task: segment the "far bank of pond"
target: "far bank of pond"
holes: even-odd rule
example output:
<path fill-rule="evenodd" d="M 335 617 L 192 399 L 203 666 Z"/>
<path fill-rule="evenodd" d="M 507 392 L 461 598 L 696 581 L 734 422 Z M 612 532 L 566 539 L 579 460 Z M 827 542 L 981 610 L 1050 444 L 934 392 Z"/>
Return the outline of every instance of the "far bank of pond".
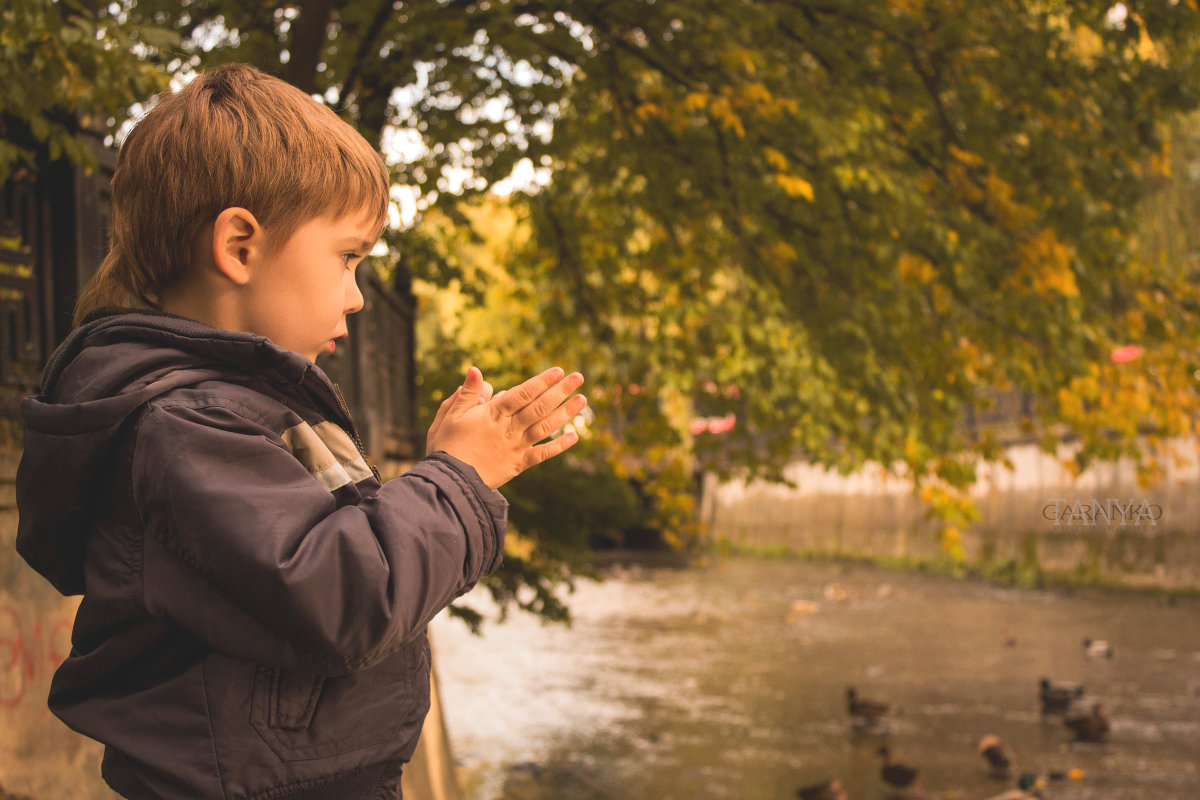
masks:
<path fill-rule="evenodd" d="M 1078 475 L 1067 468 L 1077 447 L 1064 443 L 1054 455 L 1043 452 L 1035 443 L 1011 444 L 1003 451 L 1008 464 L 984 463 L 977 465 L 977 480 L 967 494 L 979 518 L 954 524 L 964 558 L 982 572 L 1009 570 L 1017 583 L 1034 584 L 1039 575 L 1071 582 L 1161 588 L 1175 591 L 1200 589 L 1200 438 L 1167 442 L 1174 456 L 1162 460 L 1163 474 L 1158 482 L 1143 487 L 1132 462 L 1096 463 Z M 707 475 L 702 494 L 701 515 L 717 543 L 758 552 L 781 551 L 924 563 L 938 561 L 944 553 L 939 534 L 945 524 L 934 518 L 909 483 L 872 464 L 846 476 L 811 464 L 793 463 L 784 472 L 791 485 L 763 482 L 719 481 Z"/>

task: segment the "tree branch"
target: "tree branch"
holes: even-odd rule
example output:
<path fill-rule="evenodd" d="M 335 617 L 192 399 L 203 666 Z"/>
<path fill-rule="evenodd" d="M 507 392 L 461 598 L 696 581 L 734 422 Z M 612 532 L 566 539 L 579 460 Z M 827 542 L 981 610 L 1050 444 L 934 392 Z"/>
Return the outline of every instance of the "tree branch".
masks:
<path fill-rule="evenodd" d="M 297 18 L 292 23 L 289 42 L 289 60 L 281 72 L 281 77 L 311 95 L 316 91 L 316 67 L 320 63 L 322 52 L 333 10 L 333 0 L 304 0 Z"/>

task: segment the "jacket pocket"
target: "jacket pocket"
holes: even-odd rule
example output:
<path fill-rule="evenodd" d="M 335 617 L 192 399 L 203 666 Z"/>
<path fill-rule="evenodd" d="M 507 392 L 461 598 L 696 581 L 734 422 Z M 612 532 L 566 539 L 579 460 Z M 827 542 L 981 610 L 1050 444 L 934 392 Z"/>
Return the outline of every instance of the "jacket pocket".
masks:
<path fill-rule="evenodd" d="M 422 635 L 373 667 L 343 676 L 318 676 L 259 666 L 255 670 L 250 723 L 281 760 L 290 761 L 324 758 L 386 743 L 393 756 L 408 760 L 430 704 L 428 640 Z"/>
<path fill-rule="evenodd" d="M 256 676 L 256 685 L 261 678 L 265 691 L 265 699 L 267 706 L 267 723 L 270 727 L 285 730 L 301 730 L 309 727 L 324 680 L 323 676 L 292 673 L 278 669 L 268 669 L 260 667 Z"/>

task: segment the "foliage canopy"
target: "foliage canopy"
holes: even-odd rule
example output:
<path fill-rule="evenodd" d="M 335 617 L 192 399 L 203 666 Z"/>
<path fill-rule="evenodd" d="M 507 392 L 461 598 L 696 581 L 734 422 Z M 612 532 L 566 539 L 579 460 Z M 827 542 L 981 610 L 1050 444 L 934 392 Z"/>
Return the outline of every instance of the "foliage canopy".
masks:
<path fill-rule="evenodd" d="M 775 476 L 796 456 L 848 470 L 870 460 L 902 470 L 953 514 L 953 494 L 974 480 L 974 458 L 1002 456 L 995 433 L 969 421 L 1005 392 L 1031 398 L 1021 430 L 1051 447 L 1066 436 L 1079 438 L 1078 468 L 1099 457 L 1145 456 L 1144 445 L 1195 432 L 1200 351 L 1195 252 L 1137 247 L 1133 237 L 1146 193 L 1170 172 L 1169 119 L 1198 105 L 1200 12 L 1195 0 L 1113 4 L 1091 0 L 570 0 L 251 0 L 125 0 L 92 11 L 79 3 L 21 0 L 32 7 L 67 8 L 109 31 L 165 29 L 180 48 L 149 47 L 128 74 L 155 63 L 180 70 L 231 60 L 251 62 L 322 97 L 390 153 L 396 184 L 414 188 L 419 216 L 451 223 L 395 227 L 389 234 L 394 260 L 421 280 L 442 284 L 472 278 L 467 297 L 481 303 L 498 277 L 465 267 L 480 196 L 523 164 L 537 178 L 509 198 L 527 235 L 505 253 L 501 300 L 520 310 L 480 365 L 500 382 L 554 359 L 587 374 L 599 444 L 618 473 L 651 484 L 670 474 L 670 497 L 685 493 L 687 452 L 709 469 Z M 729 433 L 689 435 L 686 420 L 693 414 L 737 415 Z M 431 357 L 453 372 L 468 355 L 450 346 Z M 1113 362 L 1114 348 L 1140 347 L 1133 361 Z"/>
<path fill-rule="evenodd" d="M 16 170 L 35 170 L 39 158 L 53 160 L 63 157 L 91 166 L 95 158 L 92 150 L 75 135 L 81 127 L 100 131 L 126 117 L 129 107 L 166 86 L 168 75 L 148 60 L 162 49 L 177 46 L 179 36 L 158 26 L 138 24 L 126 17 L 118 18 L 100 14 L 80 0 L 8 0 L 0 10 L 0 184 Z"/>

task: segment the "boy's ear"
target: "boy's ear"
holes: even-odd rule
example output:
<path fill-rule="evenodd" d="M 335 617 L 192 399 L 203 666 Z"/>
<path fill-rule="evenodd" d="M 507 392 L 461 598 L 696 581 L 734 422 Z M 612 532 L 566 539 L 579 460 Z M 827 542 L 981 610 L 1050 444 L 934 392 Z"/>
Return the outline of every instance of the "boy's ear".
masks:
<path fill-rule="evenodd" d="M 252 213 L 242 207 L 231 207 L 223 210 L 216 219 L 213 226 L 212 241 L 214 262 L 219 272 L 236 284 L 244 286 L 250 279 L 250 269 L 252 262 L 263 248 L 265 233 Z"/>

